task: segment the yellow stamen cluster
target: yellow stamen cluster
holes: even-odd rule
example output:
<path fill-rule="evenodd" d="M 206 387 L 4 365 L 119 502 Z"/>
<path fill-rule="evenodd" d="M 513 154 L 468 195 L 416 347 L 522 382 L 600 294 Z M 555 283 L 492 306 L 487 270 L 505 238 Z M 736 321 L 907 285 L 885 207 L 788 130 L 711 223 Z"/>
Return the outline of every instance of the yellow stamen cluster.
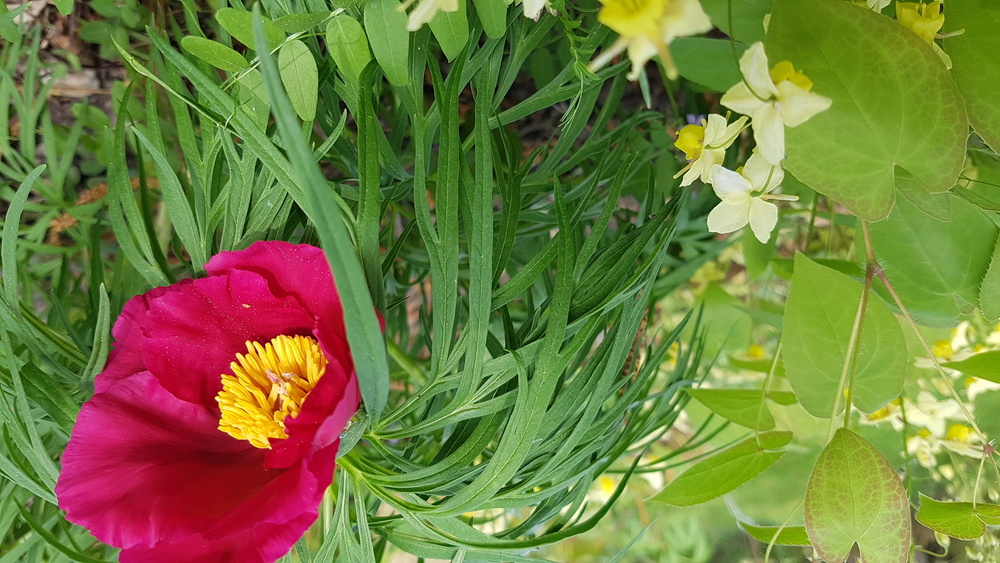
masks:
<path fill-rule="evenodd" d="M 232 374 L 222 374 L 223 388 L 216 398 L 221 410 L 219 429 L 235 438 L 249 441 L 256 448 L 271 449 L 269 438 L 281 439 L 288 438 L 284 421 L 286 417 L 295 418 L 299 413 L 303 403 L 324 373 L 328 361 L 315 339 L 304 336 L 287 336 L 281 335 L 264 344 L 248 341 L 246 354 L 237 354 L 237 360 L 231 363 Z"/>
<path fill-rule="evenodd" d="M 775 85 L 787 80 L 806 91 L 810 91 L 813 85 L 811 81 L 804 73 L 796 70 L 790 61 L 782 61 L 773 66 L 769 72 L 771 79 Z"/>

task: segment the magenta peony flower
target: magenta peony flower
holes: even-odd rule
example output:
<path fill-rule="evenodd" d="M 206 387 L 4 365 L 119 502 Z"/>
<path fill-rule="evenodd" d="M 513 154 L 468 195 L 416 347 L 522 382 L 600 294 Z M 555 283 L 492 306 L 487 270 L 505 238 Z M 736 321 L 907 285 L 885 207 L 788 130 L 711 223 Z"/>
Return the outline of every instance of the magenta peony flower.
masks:
<path fill-rule="evenodd" d="M 216 254 L 205 267 L 209 276 L 151 290 L 128 301 L 114 328 L 115 346 L 105 370 L 95 380 L 95 395 L 83 406 L 64 455 L 56 495 L 69 520 L 87 528 L 100 540 L 122 549 L 121 562 L 264 562 L 280 558 L 317 518 L 317 507 L 333 476 L 340 436 L 359 403 L 359 392 L 343 324 L 343 311 L 325 255 L 317 247 L 272 241 L 256 243 L 244 251 Z"/>

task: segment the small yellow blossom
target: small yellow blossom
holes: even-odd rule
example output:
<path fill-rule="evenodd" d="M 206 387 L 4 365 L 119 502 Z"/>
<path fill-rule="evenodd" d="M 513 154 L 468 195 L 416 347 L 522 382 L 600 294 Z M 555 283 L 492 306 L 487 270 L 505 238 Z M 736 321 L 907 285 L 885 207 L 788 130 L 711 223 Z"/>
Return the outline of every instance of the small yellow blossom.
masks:
<path fill-rule="evenodd" d="M 704 183 L 710 183 L 712 167 L 723 163 L 726 149 L 731 145 L 746 126 L 748 119 L 743 116 L 731 124 L 727 124 L 727 119 L 721 115 L 711 113 L 707 119 L 701 120 L 701 125 L 687 125 L 678 132 L 678 138 L 674 145 L 685 154 L 686 159 L 690 161 L 674 178 L 683 174 L 681 186 L 688 186 L 698 178 Z"/>
<path fill-rule="evenodd" d="M 940 359 L 948 360 L 954 353 L 954 351 L 949 340 L 939 340 L 933 345 L 932 350 L 934 356 Z"/>
<path fill-rule="evenodd" d="M 943 4 L 941 0 L 936 0 L 926 4 L 915 2 L 896 2 L 897 21 L 905 27 L 911 30 L 925 42 L 932 46 L 933 50 L 942 60 L 950 70 L 952 64 L 950 58 L 934 41 L 944 24 Z"/>
<path fill-rule="evenodd" d="M 896 9 L 897 18 L 900 23 L 915 33 L 928 44 L 932 44 L 937 34 L 944 25 L 944 14 L 942 10 L 942 2 L 938 0 L 927 4 L 923 4 L 916 2 L 896 2 Z"/>
<path fill-rule="evenodd" d="M 658 55 L 668 78 L 675 80 L 678 74 L 667 46 L 677 37 L 694 35 L 711 30 L 713 26 L 697 0 L 601 0 L 603 5 L 598 14 L 599 21 L 620 35 L 619 39 L 597 57 L 590 65 L 591 70 L 599 69 L 625 50 L 633 64 L 627 79 L 636 80 L 646 62 Z"/>
<path fill-rule="evenodd" d="M 767 56 L 762 43 L 758 42 L 750 46 L 741 58 L 739 64 L 743 79 L 727 91 L 720 101 L 726 107 L 751 117 L 754 137 L 761 155 L 771 164 L 778 165 L 784 157 L 785 149 L 784 127 L 797 127 L 817 114 L 829 108 L 832 102 L 829 98 L 811 92 L 812 83 L 803 73 L 796 71 L 790 62 L 782 61 L 769 70 Z"/>

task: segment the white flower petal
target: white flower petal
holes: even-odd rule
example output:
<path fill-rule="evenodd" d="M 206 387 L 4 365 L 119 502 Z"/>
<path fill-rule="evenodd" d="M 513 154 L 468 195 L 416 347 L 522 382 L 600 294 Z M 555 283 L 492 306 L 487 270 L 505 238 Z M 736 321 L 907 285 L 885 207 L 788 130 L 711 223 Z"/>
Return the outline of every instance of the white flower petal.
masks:
<path fill-rule="evenodd" d="M 749 182 L 755 192 L 769 192 L 779 185 L 783 179 L 783 169 L 778 165 L 773 165 L 756 151 L 754 151 L 748 160 L 741 173 Z"/>
<path fill-rule="evenodd" d="M 776 225 L 778 217 L 778 207 L 771 203 L 758 198 L 751 198 L 749 208 L 749 224 L 756 238 L 762 243 L 766 243 L 769 239 L 771 233 Z"/>
<path fill-rule="evenodd" d="M 790 81 L 784 81 L 777 86 L 779 91 L 780 109 L 783 123 L 788 127 L 795 127 L 803 123 L 815 115 L 829 108 L 832 103 L 831 99 L 805 90 Z"/>
<path fill-rule="evenodd" d="M 761 106 L 752 116 L 752 123 L 754 138 L 757 144 L 757 151 L 771 164 L 778 165 L 785 157 L 784 126 L 781 113 L 769 104 Z"/>
<path fill-rule="evenodd" d="M 628 56 L 632 62 L 632 68 L 626 77 L 629 80 L 636 80 L 643 69 L 644 65 L 655 56 L 658 54 L 657 49 L 655 44 L 645 37 L 637 37 L 632 39 L 627 48 Z"/>
<path fill-rule="evenodd" d="M 708 217 L 708 227 L 709 231 L 719 233 L 728 233 L 733 232 L 745 226 L 750 220 L 750 200 L 737 204 L 732 204 L 725 201 L 720 202 L 710 213 Z"/>
<path fill-rule="evenodd" d="M 705 146 L 714 145 L 725 136 L 727 122 L 725 117 L 719 114 L 708 114 L 707 121 L 704 122 L 704 139 L 703 143 Z"/>
<path fill-rule="evenodd" d="M 677 37 L 696 35 L 709 31 L 714 27 L 698 0 L 679 0 L 670 5 L 668 4 L 667 12 L 664 17 L 663 26 L 664 33 L 663 40 L 665 44 L 669 44 Z"/>
<path fill-rule="evenodd" d="M 725 149 L 703 149 L 702 154 L 693 165 L 691 169 L 698 169 L 701 181 L 707 184 L 712 183 L 712 170 L 716 165 L 720 165 L 724 162 L 725 154 Z"/>
<path fill-rule="evenodd" d="M 720 165 L 716 165 L 712 167 L 711 178 L 713 188 L 717 196 L 723 201 L 733 205 L 742 204 L 746 203 L 750 198 L 749 194 L 752 190 L 750 183 L 741 175 Z"/>
<path fill-rule="evenodd" d="M 719 146 L 719 148 L 728 148 L 735 140 L 739 134 L 744 128 L 749 118 L 745 116 L 742 116 L 727 127 L 721 139 L 711 144 Z"/>
<path fill-rule="evenodd" d="M 742 114 L 751 115 L 766 103 L 756 97 L 749 90 L 744 82 L 740 81 L 729 89 L 722 97 L 720 101 L 721 105 L 734 111 Z"/>
<path fill-rule="evenodd" d="M 753 93 L 764 100 L 776 97 L 778 92 L 770 76 L 768 63 L 763 43 L 757 42 L 750 46 L 740 59 L 739 67 L 745 81 Z"/>
<path fill-rule="evenodd" d="M 545 7 L 547 0 L 523 0 L 523 13 L 528 18 L 537 21 L 540 16 L 542 11 Z"/>

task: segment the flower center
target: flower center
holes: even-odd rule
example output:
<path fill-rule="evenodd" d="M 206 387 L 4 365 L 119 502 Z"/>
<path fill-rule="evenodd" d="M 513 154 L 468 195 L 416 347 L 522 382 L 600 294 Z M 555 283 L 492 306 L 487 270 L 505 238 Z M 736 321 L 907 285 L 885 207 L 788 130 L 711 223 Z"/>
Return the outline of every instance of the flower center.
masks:
<path fill-rule="evenodd" d="M 796 70 L 790 61 L 781 61 L 774 66 L 769 73 L 773 83 L 776 85 L 787 80 L 798 86 L 807 92 L 811 90 L 813 84 L 810 79 L 801 72 Z"/>
<path fill-rule="evenodd" d="M 673 145 L 684 153 L 687 160 L 695 160 L 701 156 L 705 135 L 705 128 L 699 125 L 689 124 L 682 128 L 678 133 L 677 140 Z"/>
<path fill-rule="evenodd" d="M 323 375 L 328 361 L 315 339 L 304 336 L 287 336 L 281 335 L 264 344 L 246 341 L 247 354 L 237 354 L 237 360 L 231 363 L 232 374 L 222 374 L 223 388 L 216 397 L 221 410 L 219 429 L 235 438 L 249 441 L 256 448 L 271 449 L 269 438 L 283 439 L 288 437 L 284 421 L 286 417 L 296 417 L 309 393 Z"/>

